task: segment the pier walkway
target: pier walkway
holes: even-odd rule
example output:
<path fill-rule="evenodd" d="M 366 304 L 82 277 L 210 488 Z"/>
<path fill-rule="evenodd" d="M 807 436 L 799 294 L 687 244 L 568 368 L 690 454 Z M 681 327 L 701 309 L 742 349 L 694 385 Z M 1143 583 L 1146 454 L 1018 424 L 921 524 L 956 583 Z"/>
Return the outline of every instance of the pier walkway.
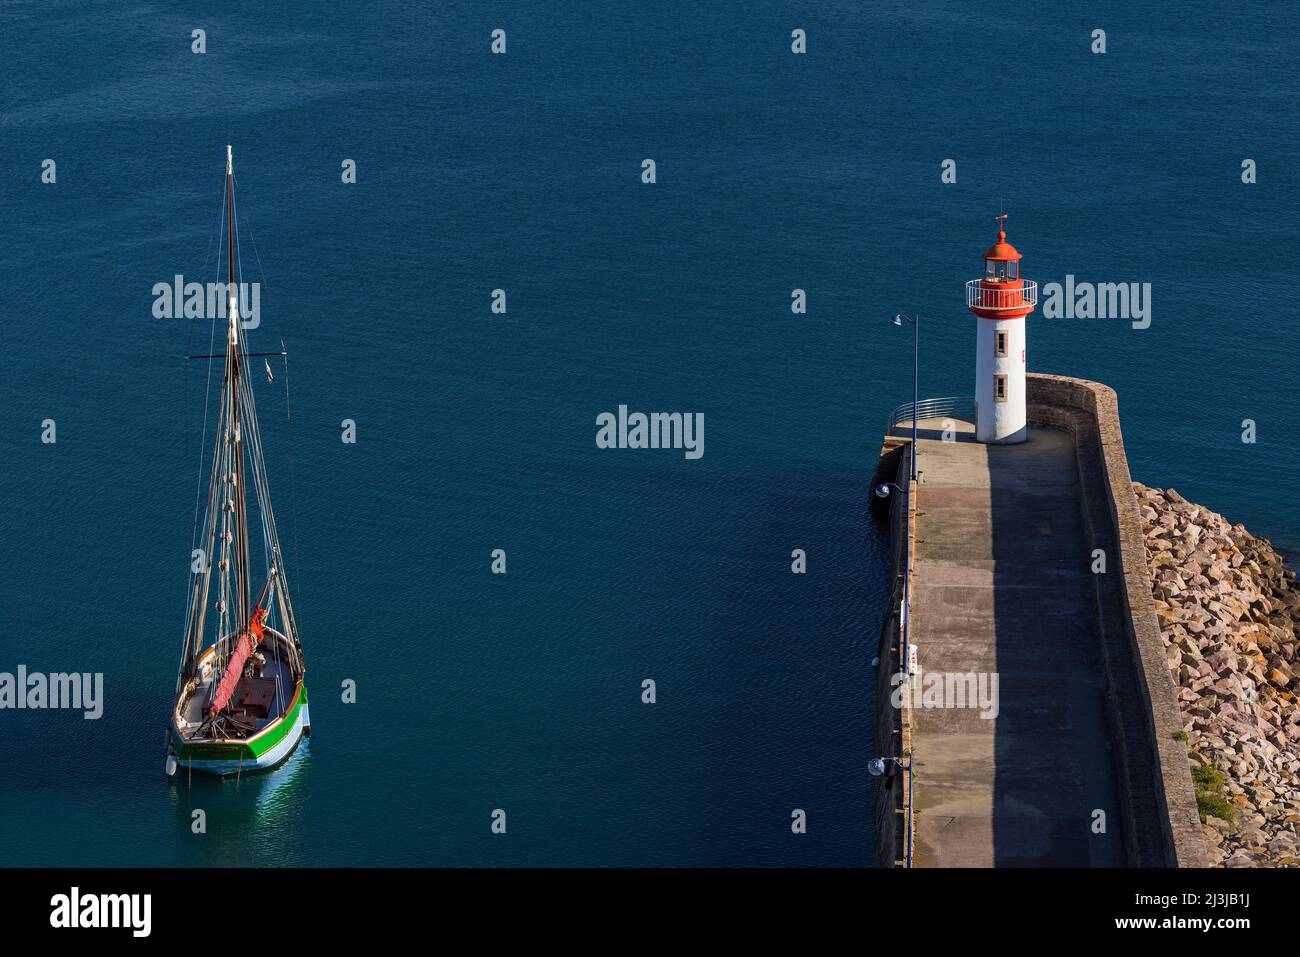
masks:
<path fill-rule="evenodd" d="M 997 675 L 997 716 L 983 719 L 978 707 L 927 707 L 918 701 L 912 712 L 911 758 L 916 773 L 914 866 L 1122 866 L 1125 862 L 1116 770 L 1106 723 L 1106 694 L 1091 551 L 1082 518 L 1073 437 L 1066 432 L 1031 426 L 1028 442 L 1005 446 L 977 444 L 972 423 L 956 420 L 955 441 L 942 441 L 940 420 L 918 423 L 918 466 L 924 477 L 917 494 L 911 633 L 920 673 L 911 680 L 924 688 L 926 673 Z M 891 434 L 911 439 L 910 421 Z M 1105 833 L 1096 833 L 1097 811 L 1105 814 Z"/>

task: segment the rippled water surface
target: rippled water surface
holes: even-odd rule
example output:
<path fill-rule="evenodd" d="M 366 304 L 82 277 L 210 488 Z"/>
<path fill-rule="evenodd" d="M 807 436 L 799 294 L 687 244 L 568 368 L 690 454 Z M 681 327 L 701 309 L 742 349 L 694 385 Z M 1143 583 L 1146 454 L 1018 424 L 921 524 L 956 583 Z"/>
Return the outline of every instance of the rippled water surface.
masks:
<path fill-rule="evenodd" d="M 0 712 L 0 857 L 12 864 L 870 864 L 871 659 L 883 600 L 883 550 L 863 511 L 885 413 L 910 395 L 910 337 L 882 321 L 896 310 L 923 311 L 922 394 L 970 394 L 974 339 L 961 282 L 977 275 L 1001 203 L 1030 278 L 1152 282 L 1153 324 L 1031 319 L 1030 368 L 1099 378 L 1118 388 L 1133 477 L 1178 491 L 1295 548 L 1296 301 L 1294 296 L 1295 12 L 1267 27 L 1254 7 L 1095 11 L 1029 7 L 1006 19 L 963 4 L 911 4 L 896 14 L 855 3 L 722 5 L 526 3 L 486 13 L 478 3 L 253 4 L 194 18 L 165 3 L 0 4 L 7 95 L 0 105 L 4 352 L 0 541 L 0 669 L 103 671 L 108 703 L 99 722 L 64 712 Z M 165 784 L 161 743 L 181 642 L 205 377 L 184 355 L 207 350 L 209 325 L 151 317 L 153 283 L 213 274 L 225 143 L 235 144 L 246 272 L 260 262 L 264 285 L 255 348 L 289 347 L 293 426 L 287 427 L 281 382 L 258 386 L 273 492 L 296 584 L 316 732 L 274 775 Z M 705 413 L 705 455 L 596 449 L 595 415 L 618 407 Z M 1110 52 L 1089 54 L 1088 32 L 1106 26 Z M 489 55 L 489 31 L 507 28 L 509 54 Z M 488 574 L 491 549 L 507 549 L 508 575 Z M 809 54 L 790 55 L 791 28 L 808 30 Z M 1240 184 L 1242 158 L 1258 160 L 1259 184 Z M 791 549 L 807 550 L 808 575 L 789 574 Z M 508 315 L 489 313 L 492 289 L 508 290 Z M 508 811 L 507 836 L 489 833 L 492 809 Z M 808 835 L 790 833 L 791 809 L 808 811 Z M 57 185 L 39 184 L 43 158 L 57 159 Z M 208 53 L 190 53 L 190 30 L 206 28 Z M 207 810 L 208 834 L 190 833 L 192 808 Z M 939 183 L 944 158 L 958 160 L 957 184 Z M 807 290 L 808 314 L 791 315 L 793 288 Z M 342 159 L 357 160 L 357 184 L 339 182 Z M 656 159 L 658 183 L 640 184 L 643 158 Z M 1242 419 L 1257 421 L 1259 442 L 1240 443 Z M 57 421 L 57 444 L 39 443 L 42 420 Z M 657 704 L 640 703 L 643 679 L 657 681 Z M 355 679 L 358 703 L 341 705 L 339 686 Z M 356 445 L 338 439 L 345 418 L 357 421 Z"/>

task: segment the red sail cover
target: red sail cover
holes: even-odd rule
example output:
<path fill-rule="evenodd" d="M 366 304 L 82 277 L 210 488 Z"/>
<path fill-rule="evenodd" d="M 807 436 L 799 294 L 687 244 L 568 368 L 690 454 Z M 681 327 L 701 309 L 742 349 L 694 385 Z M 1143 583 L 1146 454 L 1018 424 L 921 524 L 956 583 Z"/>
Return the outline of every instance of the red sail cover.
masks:
<path fill-rule="evenodd" d="M 250 630 L 255 639 L 250 643 L 249 632 L 244 632 L 240 637 L 217 689 L 209 713 L 216 714 L 226 706 L 234 692 L 242 673 L 244 665 L 263 635 L 263 622 L 267 613 L 259 607 L 254 609 Z"/>

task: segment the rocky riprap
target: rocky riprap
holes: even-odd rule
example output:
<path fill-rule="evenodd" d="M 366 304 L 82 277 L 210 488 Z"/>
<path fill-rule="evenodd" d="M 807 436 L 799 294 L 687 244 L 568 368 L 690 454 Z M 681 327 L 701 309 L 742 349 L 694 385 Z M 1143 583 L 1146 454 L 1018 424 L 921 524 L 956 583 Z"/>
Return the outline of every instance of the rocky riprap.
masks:
<path fill-rule="evenodd" d="M 1300 663 L 1296 659 L 1300 612 L 1300 587 L 1270 543 L 1170 490 L 1163 491 L 1134 483 L 1144 524 L 1146 552 L 1167 661 L 1176 686 L 1204 828 L 1214 859 L 1225 866 L 1300 866 L 1300 706 Z"/>

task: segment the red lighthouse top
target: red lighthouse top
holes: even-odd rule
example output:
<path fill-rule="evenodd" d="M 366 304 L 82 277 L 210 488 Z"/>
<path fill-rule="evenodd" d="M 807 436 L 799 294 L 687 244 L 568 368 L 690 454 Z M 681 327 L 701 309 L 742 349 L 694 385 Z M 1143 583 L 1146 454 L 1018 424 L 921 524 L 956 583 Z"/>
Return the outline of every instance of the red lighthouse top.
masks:
<path fill-rule="evenodd" d="M 975 314 L 984 318 L 997 319 L 1021 318 L 1033 310 L 1037 297 L 1037 283 L 1021 279 L 1019 273 L 1021 255 L 1006 239 L 1004 224 L 1007 217 L 1006 213 L 996 216 L 999 226 L 997 241 L 984 252 L 985 270 L 983 278 L 967 282 L 967 307 Z"/>
<path fill-rule="evenodd" d="M 983 256 L 987 260 L 1008 262 L 1021 260 L 1022 256 L 1013 246 L 1006 242 L 1006 234 L 1003 226 L 1008 214 L 1001 214 L 996 218 L 999 222 L 999 229 L 997 242 L 990 246 Z"/>

